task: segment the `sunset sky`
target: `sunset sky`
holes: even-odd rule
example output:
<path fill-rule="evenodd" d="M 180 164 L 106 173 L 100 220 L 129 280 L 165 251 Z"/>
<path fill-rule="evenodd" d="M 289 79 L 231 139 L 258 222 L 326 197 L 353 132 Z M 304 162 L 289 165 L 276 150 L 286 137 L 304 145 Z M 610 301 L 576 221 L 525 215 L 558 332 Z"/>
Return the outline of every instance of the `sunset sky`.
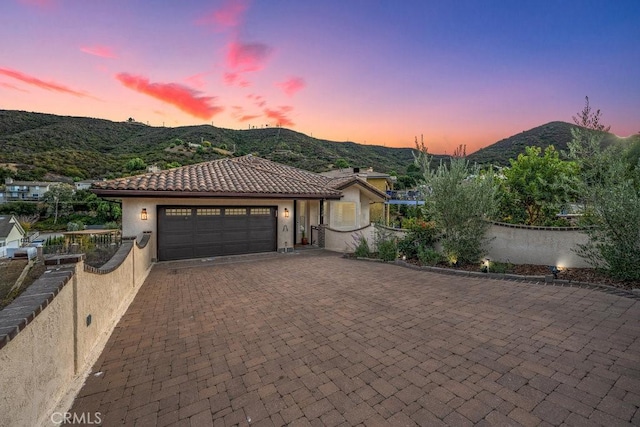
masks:
<path fill-rule="evenodd" d="M 432 153 L 451 153 L 457 144 L 466 144 L 468 152 L 552 120 L 568 121 L 582 109 L 586 94 L 616 135 L 626 136 L 640 131 L 640 1 L 636 0 L 520 0 L 514 1 L 468 0 L 179 0 L 172 1 L 114 0 L 3 0 L 0 15 L 0 108 L 126 121 L 129 117 L 154 126 L 205 124 L 234 129 L 280 125 L 322 139 L 392 146 L 413 146 L 414 138 L 421 135 Z"/>

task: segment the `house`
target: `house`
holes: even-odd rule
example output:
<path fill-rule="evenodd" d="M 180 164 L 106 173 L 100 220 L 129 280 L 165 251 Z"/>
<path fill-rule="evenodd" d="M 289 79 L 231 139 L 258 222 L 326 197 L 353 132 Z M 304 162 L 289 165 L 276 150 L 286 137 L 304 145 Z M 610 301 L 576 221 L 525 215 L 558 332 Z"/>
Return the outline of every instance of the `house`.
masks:
<path fill-rule="evenodd" d="M 46 192 L 49 191 L 50 186 L 57 183 L 53 182 L 35 181 L 15 181 L 10 178 L 5 178 L 5 185 L 3 201 L 5 202 L 22 201 L 30 201 L 37 202 L 41 200 Z"/>
<path fill-rule="evenodd" d="M 7 256 L 7 249 L 12 248 L 19 248 L 26 234 L 19 222 L 13 215 L 0 215 L 0 258 L 3 258 Z"/>
<path fill-rule="evenodd" d="M 379 172 L 375 172 L 372 168 L 363 169 L 359 168 L 343 168 L 321 173 L 322 175 L 335 178 L 340 178 L 357 177 L 364 180 L 369 184 L 385 194 L 393 190 L 394 183 L 396 182 L 396 177 L 391 175 Z M 384 221 L 387 217 L 384 201 L 373 203 L 370 208 L 370 218 L 372 222 Z"/>
<path fill-rule="evenodd" d="M 133 236 L 145 231 L 152 231 L 151 240 L 158 260 L 186 259 L 269 251 L 286 251 L 302 241 L 303 235 L 313 243 L 322 243 L 323 231 L 329 226 L 332 230 L 351 231 L 370 225 L 370 203 L 383 203 L 387 194 L 355 176 L 329 177 L 277 163 L 250 155 L 240 157 L 228 158 L 151 173 L 94 183 L 92 189 L 97 196 L 122 200 L 123 236 Z"/>
<path fill-rule="evenodd" d="M 91 188 L 91 186 L 95 180 L 81 180 L 83 181 L 78 181 L 74 183 L 75 191 L 87 190 Z"/>

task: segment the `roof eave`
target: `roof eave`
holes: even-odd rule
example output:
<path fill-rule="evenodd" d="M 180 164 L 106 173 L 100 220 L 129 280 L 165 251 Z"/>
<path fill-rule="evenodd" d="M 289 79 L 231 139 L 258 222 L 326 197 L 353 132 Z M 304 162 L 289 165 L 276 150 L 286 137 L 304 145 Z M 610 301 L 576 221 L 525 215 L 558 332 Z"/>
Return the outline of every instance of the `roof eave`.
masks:
<path fill-rule="evenodd" d="M 338 199 L 342 197 L 341 191 L 333 194 L 303 193 L 254 193 L 232 192 L 209 192 L 187 191 L 165 191 L 143 190 L 119 190 L 92 188 L 90 191 L 101 197 L 111 197 L 126 198 L 130 197 L 159 198 L 228 198 L 261 199 Z"/>

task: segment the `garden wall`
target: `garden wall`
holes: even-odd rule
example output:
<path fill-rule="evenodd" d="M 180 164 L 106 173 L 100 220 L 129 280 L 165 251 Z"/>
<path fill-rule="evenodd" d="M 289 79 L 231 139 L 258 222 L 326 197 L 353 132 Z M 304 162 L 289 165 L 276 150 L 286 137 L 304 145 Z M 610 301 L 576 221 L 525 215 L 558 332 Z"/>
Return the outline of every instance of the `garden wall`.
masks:
<path fill-rule="evenodd" d="M 69 408 L 91 367 L 101 352 L 115 326 L 130 304 L 150 270 L 152 257 L 148 234 L 144 234 L 140 239 L 126 241 L 112 259 L 100 269 L 85 266 L 81 255 L 71 263 L 46 272 L 23 293 L 0 313 L 0 382 L 3 386 L 0 396 L 0 425 L 52 425 L 51 416 L 56 411 L 63 412 Z M 69 259 L 56 260 L 63 264 Z"/>
<path fill-rule="evenodd" d="M 492 261 L 509 262 L 516 264 L 529 264 L 550 265 L 564 267 L 590 267 L 592 266 L 574 252 L 578 245 L 588 242 L 588 237 L 581 228 L 567 227 L 535 227 L 498 223 L 492 223 L 487 233 L 488 242 L 485 247 L 488 256 Z"/>
<path fill-rule="evenodd" d="M 367 226 L 359 229 L 347 231 L 341 230 L 337 230 L 324 226 L 324 248 L 331 251 L 349 253 L 354 252 L 355 247 L 357 244 L 355 237 L 362 236 L 366 238 L 372 251 L 375 250 L 374 246 L 375 226 L 371 224 Z"/>

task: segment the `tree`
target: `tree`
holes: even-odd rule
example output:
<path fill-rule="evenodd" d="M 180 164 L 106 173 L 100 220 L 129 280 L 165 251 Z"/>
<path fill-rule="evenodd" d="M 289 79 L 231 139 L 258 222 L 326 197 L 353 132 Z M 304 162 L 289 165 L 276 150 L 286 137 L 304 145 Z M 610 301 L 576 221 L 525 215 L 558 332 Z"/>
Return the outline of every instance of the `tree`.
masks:
<path fill-rule="evenodd" d="M 334 165 L 336 168 L 341 169 L 347 168 L 350 166 L 347 160 L 340 158 L 341 159 L 337 159 Z"/>
<path fill-rule="evenodd" d="M 496 201 L 497 185 L 492 171 L 481 175 L 477 165 L 470 167 L 468 161 L 463 157 L 452 158 L 449 165 L 442 163 L 434 170 L 429 166 L 431 159 L 424 144 L 417 145 L 418 151 L 416 162 L 423 167 L 426 185 L 430 188 L 430 194 L 426 197 L 425 206 L 441 234 L 442 243 L 445 255 L 451 263 L 475 263 L 481 258 L 483 249 L 484 236 L 490 224 L 487 219 L 493 216 L 497 205 Z"/>
<path fill-rule="evenodd" d="M 131 172 L 143 170 L 147 167 L 146 163 L 140 158 L 136 157 L 136 158 L 129 159 L 125 165 L 126 169 Z"/>
<path fill-rule="evenodd" d="M 592 205 L 586 219 L 589 226 L 585 231 L 589 237 L 589 241 L 583 245 L 579 245 L 578 254 L 613 277 L 624 280 L 640 280 L 640 167 L 632 170 L 633 176 L 629 176 L 628 166 L 622 158 L 615 158 L 610 165 L 603 178 L 592 190 Z"/>
<path fill-rule="evenodd" d="M 56 224 L 59 217 L 69 214 L 71 212 L 74 188 L 70 185 L 65 183 L 57 183 L 51 185 L 49 190 L 43 196 L 43 201 L 47 207 L 48 214 L 54 216 L 54 224 Z"/>
<path fill-rule="evenodd" d="M 552 222 L 562 206 L 572 201 L 577 195 L 579 186 L 577 165 L 573 162 L 564 161 L 559 158 L 559 154 L 551 144 L 545 150 L 543 156 L 539 147 L 526 147 L 525 154 L 520 154 L 516 160 L 510 159 L 511 166 L 504 169 L 504 189 L 506 193 L 502 200 L 507 200 L 525 213 L 525 223 L 531 225 L 543 225 Z"/>

